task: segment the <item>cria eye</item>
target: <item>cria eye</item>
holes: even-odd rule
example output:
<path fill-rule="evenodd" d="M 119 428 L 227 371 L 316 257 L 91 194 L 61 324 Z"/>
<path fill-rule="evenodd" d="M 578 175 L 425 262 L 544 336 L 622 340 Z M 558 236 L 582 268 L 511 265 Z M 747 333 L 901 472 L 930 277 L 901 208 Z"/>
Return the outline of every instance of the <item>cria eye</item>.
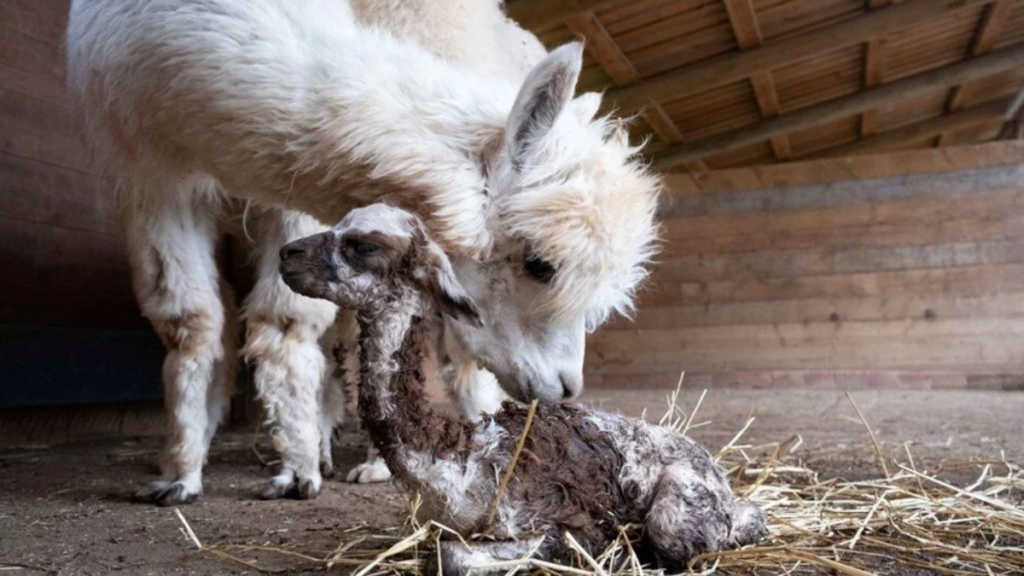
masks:
<path fill-rule="evenodd" d="M 529 249 L 524 252 L 523 261 L 524 270 L 532 277 L 536 280 L 543 283 L 549 283 L 553 278 L 556 272 L 555 267 L 549 262 L 543 259 Z"/>
<path fill-rule="evenodd" d="M 361 256 L 370 256 L 378 253 L 381 249 L 378 245 L 366 242 L 356 241 L 351 241 L 351 245 L 354 252 Z"/>

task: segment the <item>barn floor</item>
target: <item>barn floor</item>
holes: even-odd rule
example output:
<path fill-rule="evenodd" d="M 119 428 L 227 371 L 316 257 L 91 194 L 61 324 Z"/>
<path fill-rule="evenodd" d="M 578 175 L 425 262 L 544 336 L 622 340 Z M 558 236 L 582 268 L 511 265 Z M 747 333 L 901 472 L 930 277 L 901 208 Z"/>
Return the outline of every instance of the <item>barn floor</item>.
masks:
<path fill-rule="evenodd" d="M 250 573 L 249 569 L 195 553 L 181 532 L 174 511 L 131 502 L 129 494 L 153 478 L 156 439 L 103 441 L 56 447 L 0 452 L 0 572 L 16 574 L 104 575 L 227 574 Z M 182 509 L 200 539 L 207 543 L 223 542 L 282 545 L 308 540 L 338 540 L 346 529 L 361 525 L 387 530 L 402 524 L 404 501 L 390 485 L 353 486 L 331 481 L 317 501 L 258 501 L 252 496 L 269 474 L 253 452 L 251 431 L 234 430 L 217 437 L 207 472 L 204 499 Z M 945 477 L 968 483 L 977 473 L 977 467 L 950 466 L 958 462 L 999 459 L 1001 451 L 1009 461 L 1024 462 L 1024 393 L 943 391 L 860 391 L 853 394 L 886 449 L 903 450 L 902 444 L 909 441 L 918 466 L 934 470 L 945 464 Z M 726 443 L 738 430 L 752 407 L 757 417 L 742 441 L 748 445 L 783 440 L 798 433 L 804 438 L 796 453 L 825 477 L 864 478 L 878 474 L 864 427 L 841 391 L 709 391 L 696 420 L 712 422 L 693 431 L 693 436 L 714 450 Z M 585 400 L 638 416 L 645 407 L 655 420 L 664 412 L 664 393 L 644 391 L 592 391 Z M 335 453 L 342 471 L 360 462 L 365 450 L 357 433 L 347 431 Z M 691 408 L 698 394 L 688 391 L 680 405 Z M 258 449 L 267 456 L 270 450 L 262 441 Z"/>

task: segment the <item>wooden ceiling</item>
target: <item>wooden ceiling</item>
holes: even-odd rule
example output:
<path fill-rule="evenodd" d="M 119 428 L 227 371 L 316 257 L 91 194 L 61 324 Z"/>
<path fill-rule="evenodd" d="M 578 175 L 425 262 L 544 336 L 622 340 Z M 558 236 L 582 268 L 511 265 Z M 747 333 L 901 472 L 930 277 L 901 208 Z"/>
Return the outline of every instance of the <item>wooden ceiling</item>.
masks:
<path fill-rule="evenodd" d="M 982 142 L 1007 136 L 1008 119 L 1016 119 L 1024 93 L 1024 0 L 508 0 L 508 13 L 553 47 L 583 36 L 586 40 L 586 60 L 580 83 L 581 91 L 605 91 L 608 103 L 624 114 L 642 113 L 634 128 L 637 136 L 651 138 L 646 151 L 659 169 L 698 171 L 872 152 L 926 148 Z"/>

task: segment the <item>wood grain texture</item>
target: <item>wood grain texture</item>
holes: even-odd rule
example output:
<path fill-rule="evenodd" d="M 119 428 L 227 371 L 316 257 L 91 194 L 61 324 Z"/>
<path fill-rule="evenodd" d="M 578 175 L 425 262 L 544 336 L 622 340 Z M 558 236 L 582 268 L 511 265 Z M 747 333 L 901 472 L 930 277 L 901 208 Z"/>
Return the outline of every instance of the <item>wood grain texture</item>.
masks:
<path fill-rule="evenodd" d="M 610 90 L 607 96 L 626 112 L 639 109 L 649 100 L 662 101 L 668 98 L 680 98 L 705 91 L 711 88 L 743 80 L 758 72 L 815 57 L 848 46 L 853 46 L 907 27 L 922 21 L 961 10 L 966 6 L 986 4 L 988 0 L 910 0 L 877 10 L 852 20 L 844 20 L 774 41 L 745 52 L 735 52 L 714 60 L 693 65 L 648 79 L 638 85 Z"/>
<path fill-rule="evenodd" d="M 664 224 L 665 244 L 633 320 L 619 319 L 590 337 L 586 360 L 586 377 L 601 386 L 619 386 L 634 380 L 664 384 L 683 370 L 716 384 L 752 386 L 898 386 L 965 385 L 972 374 L 993 374 L 993 387 L 1021 380 L 998 375 L 1024 371 L 1024 350 L 1017 343 L 1024 334 L 1024 158 L 1019 143 L 1008 148 L 990 145 L 839 160 L 829 160 L 674 177 L 668 184 L 675 190 Z"/>
<path fill-rule="evenodd" d="M 922 73 L 791 113 L 768 119 L 751 126 L 707 138 L 696 142 L 678 145 L 659 152 L 654 165 L 665 170 L 677 164 L 717 154 L 777 136 L 857 115 L 866 111 L 921 97 L 937 89 L 947 88 L 1015 69 L 1024 64 L 1024 44 L 969 61 Z"/>
<path fill-rule="evenodd" d="M 125 252 L 116 221 L 113 189 L 109 183 L 96 176 L 80 132 L 81 124 L 66 96 L 63 39 L 69 7 L 69 0 L 6 0 L 0 4 L 0 257 L 6 273 L 0 276 L 0 324 L 79 328 L 146 329 L 132 294 Z"/>

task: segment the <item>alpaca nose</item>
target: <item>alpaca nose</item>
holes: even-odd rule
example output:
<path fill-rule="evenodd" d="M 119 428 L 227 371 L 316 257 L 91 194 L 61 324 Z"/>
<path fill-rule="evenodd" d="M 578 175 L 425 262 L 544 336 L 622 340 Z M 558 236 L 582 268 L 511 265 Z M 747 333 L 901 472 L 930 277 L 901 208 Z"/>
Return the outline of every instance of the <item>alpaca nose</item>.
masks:
<path fill-rule="evenodd" d="M 562 387 L 562 396 L 564 400 L 569 400 L 577 396 L 582 391 L 583 385 L 582 378 L 578 376 L 560 374 L 559 377 Z"/>
<path fill-rule="evenodd" d="M 304 256 L 307 252 L 307 248 L 304 246 L 296 242 L 288 243 L 280 249 L 279 256 L 282 262 L 290 259 Z"/>

